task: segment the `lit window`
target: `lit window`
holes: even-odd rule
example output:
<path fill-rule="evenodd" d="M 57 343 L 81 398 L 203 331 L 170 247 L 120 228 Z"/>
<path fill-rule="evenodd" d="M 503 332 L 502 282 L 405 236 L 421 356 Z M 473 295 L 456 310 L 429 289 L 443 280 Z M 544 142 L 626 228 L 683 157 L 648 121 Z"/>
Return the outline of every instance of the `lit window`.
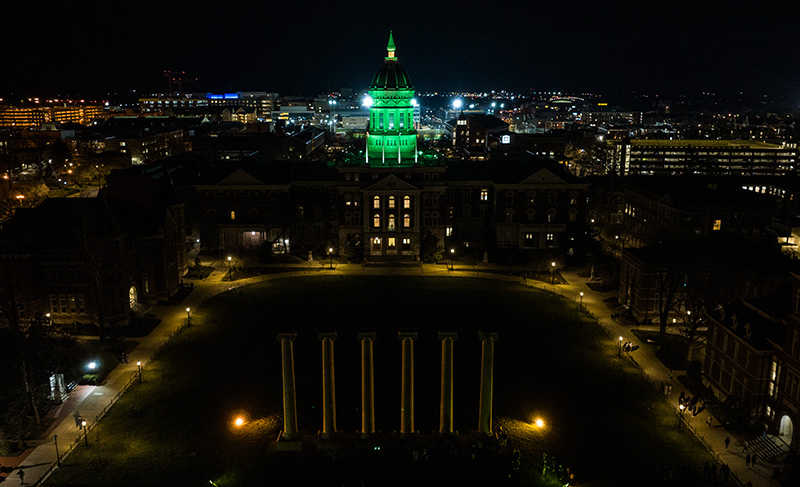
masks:
<path fill-rule="evenodd" d="M 487 201 L 488 199 L 488 189 L 481 189 L 480 192 L 480 200 L 483 201 Z"/>
<path fill-rule="evenodd" d="M 405 197 L 404 195 L 403 208 L 408 209 L 411 207 L 411 201 L 410 197 L 406 195 Z"/>
<path fill-rule="evenodd" d="M 375 196 L 373 199 L 373 208 L 380 208 L 380 198 L 379 196 Z"/>
<path fill-rule="evenodd" d="M 230 214 L 230 218 L 231 220 L 235 220 L 236 217 L 235 212 L 236 211 L 231 211 Z"/>
<path fill-rule="evenodd" d="M 373 225 L 375 228 L 379 228 L 380 226 L 380 216 L 379 214 L 375 214 L 373 217 Z"/>
<path fill-rule="evenodd" d="M 554 240 L 554 234 L 550 233 L 547 233 L 546 236 L 546 240 L 549 242 L 553 242 Z"/>
<path fill-rule="evenodd" d="M 451 226 L 447 226 L 446 229 L 446 237 L 451 237 L 453 232 L 453 227 Z"/>
<path fill-rule="evenodd" d="M 410 228 L 411 226 L 411 218 L 409 214 L 407 213 L 403 215 L 403 227 L 406 228 Z"/>
<path fill-rule="evenodd" d="M 395 229 L 395 216 L 394 214 L 390 214 L 388 217 L 388 228 L 386 228 L 390 231 L 394 231 Z"/>
<path fill-rule="evenodd" d="M 715 231 L 717 231 L 721 230 L 721 220 L 717 219 L 718 220 L 714 220 L 713 229 Z"/>
<path fill-rule="evenodd" d="M 402 250 L 405 251 L 410 251 L 411 249 L 411 239 L 409 238 L 403 238 L 402 241 Z"/>
<path fill-rule="evenodd" d="M 395 208 L 395 198 L 394 196 L 390 196 L 389 198 L 388 205 L 389 208 Z"/>
<path fill-rule="evenodd" d="M 389 237 L 387 243 L 387 249 L 390 250 L 395 250 L 396 248 L 396 239 L 393 237 Z"/>
<path fill-rule="evenodd" d="M 457 125 L 461 125 L 463 126 L 467 125 L 467 121 L 465 120 L 458 120 L 457 123 Z"/>

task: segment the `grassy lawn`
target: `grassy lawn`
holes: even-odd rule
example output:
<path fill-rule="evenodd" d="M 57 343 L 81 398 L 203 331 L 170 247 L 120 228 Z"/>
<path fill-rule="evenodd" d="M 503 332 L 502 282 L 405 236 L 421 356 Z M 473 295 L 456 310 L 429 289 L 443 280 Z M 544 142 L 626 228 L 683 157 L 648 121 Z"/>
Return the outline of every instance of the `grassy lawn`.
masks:
<path fill-rule="evenodd" d="M 180 334 L 145 371 L 144 384 L 132 386 L 89 437 L 91 448 L 79 447 L 44 485 L 208 485 L 209 478 L 219 485 L 262 485 L 281 481 L 296 485 L 400 485 L 455 481 L 469 485 L 503 480 L 494 468 L 475 468 L 468 458 L 469 445 L 458 445 L 466 453 L 448 461 L 412 463 L 403 447 L 389 439 L 381 453 L 349 456 L 347 451 L 297 455 L 271 451 L 282 424 L 280 349 L 275 333 L 296 330 L 295 361 L 299 428 L 312 435 L 322 427 L 320 332 L 338 331 L 335 347 L 338 429 L 351 434 L 360 427 L 360 347 L 355 335 L 360 327 L 376 327 L 375 361 L 376 417 L 378 429 L 386 433 L 399 429 L 400 349 L 397 332 L 400 327 L 415 327 L 420 335 L 415 345 L 416 428 L 424 435 L 438 429 L 440 351 L 437 330 L 459 332 L 455 348 L 455 426 L 462 434 L 477 429 L 480 361 L 479 329 L 500 333 L 495 349 L 494 421 L 509 432 L 511 446 L 522 449 L 521 469 L 508 481 L 515 485 L 531 485 L 545 452 L 576 475 L 573 485 L 613 486 L 630 485 L 706 485 L 699 472 L 710 456 L 685 430 L 677 432 L 677 417 L 636 370 L 617 359 L 617 346 L 575 309 L 575 304 L 556 296 L 509 283 L 465 278 L 331 276 L 280 280 L 248 287 L 214 298 L 193 316 L 193 326 Z M 543 431 L 529 425 L 535 415 L 547 421 Z M 249 421 L 240 429 L 232 425 L 233 418 L 241 414 Z M 664 480 L 665 465 L 672 466 L 672 480 Z"/>

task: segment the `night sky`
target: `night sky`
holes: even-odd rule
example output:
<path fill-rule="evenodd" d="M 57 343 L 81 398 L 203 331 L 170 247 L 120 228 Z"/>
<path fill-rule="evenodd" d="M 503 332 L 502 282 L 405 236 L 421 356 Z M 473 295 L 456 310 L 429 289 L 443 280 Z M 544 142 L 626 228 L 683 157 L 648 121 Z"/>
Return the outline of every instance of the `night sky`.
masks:
<path fill-rule="evenodd" d="M 165 69 L 185 70 L 200 78 L 184 91 L 262 90 L 312 95 L 345 87 L 363 89 L 383 61 L 388 31 L 394 29 L 398 57 L 419 91 L 481 90 L 590 91 L 687 93 L 701 91 L 725 93 L 744 91 L 777 94 L 800 99 L 800 57 L 797 53 L 797 29 L 800 24 L 800 9 L 793 1 L 569 1 L 398 1 L 348 2 L 238 0 L 42 1 L 4 0 L 0 32 L 3 48 L 0 75 L 0 93 L 44 94 L 95 93 L 128 89 L 166 91 Z"/>

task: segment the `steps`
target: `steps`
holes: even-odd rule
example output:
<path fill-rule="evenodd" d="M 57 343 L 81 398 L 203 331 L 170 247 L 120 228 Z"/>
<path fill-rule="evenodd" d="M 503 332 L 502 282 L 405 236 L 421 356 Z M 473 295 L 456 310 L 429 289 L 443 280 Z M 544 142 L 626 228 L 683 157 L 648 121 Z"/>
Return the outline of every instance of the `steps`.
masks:
<path fill-rule="evenodd" d="M 761 460 L 767 461 L 784 453 L 790 448 L 781 441 L 776 442 L 774 437 L 771 435 L 766 435 L 764 436 L 758 436 L 749 440 L 748 441 L 748 453 L 755 454 Z"/>

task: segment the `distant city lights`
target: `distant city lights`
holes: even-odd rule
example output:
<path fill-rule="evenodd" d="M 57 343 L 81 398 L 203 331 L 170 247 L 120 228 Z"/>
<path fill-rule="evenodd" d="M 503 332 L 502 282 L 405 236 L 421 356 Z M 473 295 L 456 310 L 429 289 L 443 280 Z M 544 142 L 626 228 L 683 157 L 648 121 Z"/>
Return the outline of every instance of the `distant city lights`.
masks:
<path fill-rule="evenodd" d="M 371 96 L 366 94 L 362 100 L 362 106 L 368 108 L 372 106 L 374 102 Z"/>

